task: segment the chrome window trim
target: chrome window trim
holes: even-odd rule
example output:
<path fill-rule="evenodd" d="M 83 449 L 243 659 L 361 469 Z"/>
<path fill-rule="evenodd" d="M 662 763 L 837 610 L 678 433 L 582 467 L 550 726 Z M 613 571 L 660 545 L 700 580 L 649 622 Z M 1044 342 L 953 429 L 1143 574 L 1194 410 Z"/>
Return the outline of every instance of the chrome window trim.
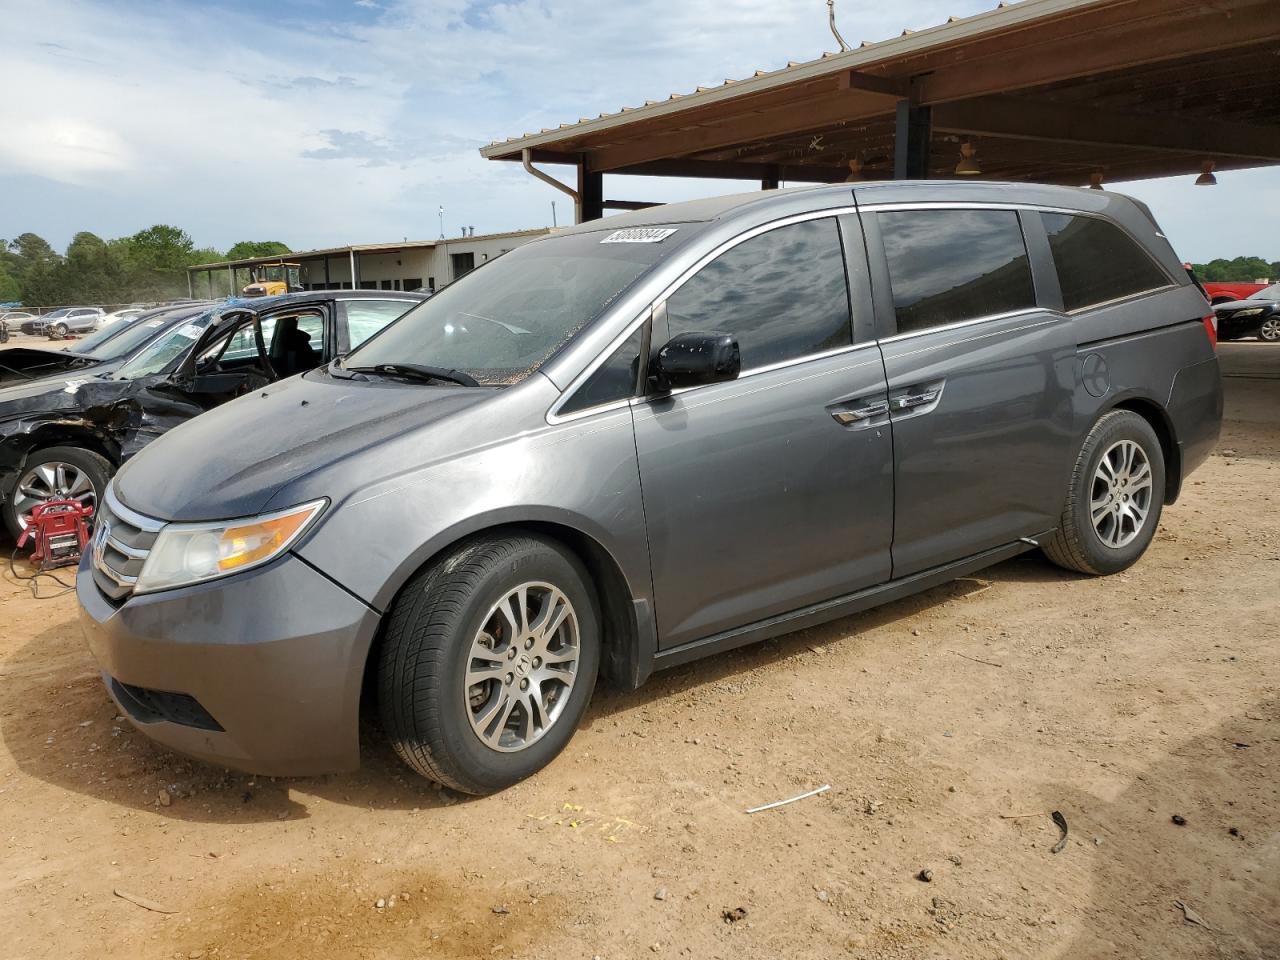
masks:
<path fill-rule="evenodd" d="M 119 501 L 114 489 L 114 484 L 109 485 L 104 498 L 109 511 L 118 518 L 147 533 L 157 533 L 165 526 L 166 522 L 139 514 L 126 507 Z"/>
<path fill-rule="evenodd" d="M 1067 311 L 1064 315 L 1072 317 L 1092 311 L 1126 303 L 1152 294 L 1178 290 L 1181 286 L 1173 282 L 1162 286 L 1150 288 L 1110 300 L 1102 301 Z"/>
<path fill-rule="evenodd" d="M 923 336 L 1002 320 L 1021 316 L 1037 314 L 1048 314 L 1063 318 L 1068 316 L 1052 309 L 1037 306 L 987 315 L 942 325 L 934 326 L 882 338 L 878 342 L 882 344 L 890 344 Z"/>

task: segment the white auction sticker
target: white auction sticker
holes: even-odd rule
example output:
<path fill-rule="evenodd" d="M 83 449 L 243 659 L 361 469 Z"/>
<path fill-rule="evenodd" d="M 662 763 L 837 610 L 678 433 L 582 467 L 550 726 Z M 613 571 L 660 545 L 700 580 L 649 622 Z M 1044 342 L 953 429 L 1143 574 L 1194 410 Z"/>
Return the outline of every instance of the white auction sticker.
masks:
<path fill-rule="evenodd" d="M 676 232 L 678 228 L 629 228 L 614 231 L 600 241 L 602 243 L 659 243 Z"/>

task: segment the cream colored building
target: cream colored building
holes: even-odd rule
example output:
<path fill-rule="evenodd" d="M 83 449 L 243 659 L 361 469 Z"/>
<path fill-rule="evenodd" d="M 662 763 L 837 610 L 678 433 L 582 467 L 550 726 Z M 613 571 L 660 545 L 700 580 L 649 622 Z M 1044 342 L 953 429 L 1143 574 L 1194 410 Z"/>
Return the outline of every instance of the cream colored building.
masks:
<path fill-rule="evenodd" d="M 280 263 L 298 264 L 301 286 L 307 290 L 342 289 L 435 290 L 510 249 L 549 233 L 549 227 L 530 230 L 423 241 L 356 245 L 290 253 L 285 255 L 196 265 L 188 268 L 189 290 L 192 296 L 223 296 L 230 290 L 238 292 L 251 281 L 253 268 Z"/>

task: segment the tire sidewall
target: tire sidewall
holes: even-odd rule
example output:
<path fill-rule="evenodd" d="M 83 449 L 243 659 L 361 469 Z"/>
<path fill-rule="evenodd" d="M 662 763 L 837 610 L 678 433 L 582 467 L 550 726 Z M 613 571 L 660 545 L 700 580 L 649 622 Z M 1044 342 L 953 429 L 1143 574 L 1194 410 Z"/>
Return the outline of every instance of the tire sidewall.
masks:
<path fill-rule="evenodd" d="M 1263 342 L 1272 343 L 1280 342 L 1280 327 L 1274 327 L 1278 332 L 1274 335 L 1269 337 L 1264 333 L 1267 323 L 1275 323 L 1275 318 L 1268 318 L 1259 328 L 1258 335 L 1258 339 Z"/>
<path fill-rule="evenodd" d="M 588 575 L 575 558 L 540 541 L 535 541 L 485 575 L 481 584 L 464 605 L 453 629 L 455 635 L 444 660 L 440 687 L 441 732 L 446 748 L 458 765 L 469 772 L 477 788 L 485 792 L 501 789 L 529 776 L 546 766 L 562 751 L 572 737 L 589 704 L 596 679 L 600 653 L 600 617 Z M 484 744 L 472 727 L 462 684 L 471 644 L 491 609 L 516 585 L 533 581 L 551 583 L 564 592 L 578 617 L 580 652 L 577 677 L 568 699 L 552 728 L 531 746 L 510 754 L 494 750 Z"/>
<path fill-rule="evenodd" d="M 1075 524 L 1078 542 L 1090 566 L 1101 574 L 1115 573 L 1130 567 L 1144 554 L 1154 536 L 1161 516 L 1166 482 L 1164 455 L 1158 437 L 1148 422 L 1139 415 L 1128 411 L 1120 411 L 1105 423 L 1100 422 L 1085 442 L 1086 468 L 1075 478 L 1079 488 L 1074 491 L 1075 507 L 1071 521 Z M 1090 513 L 1091 493 L 1094 476 L 1104 453 L 1121 440 L 1130 440 L 1138 443 L 1147 457 L 1152 473 L 1151 506 L 1142 529 L 1133 541 L 1120 548 L 1113 548 L 1103 544 L 1093 525 Z"/>
<path fill-rule="evenodd" d="M 111 470 L 109 462 L 97 454 L 88 451 L 70 447 L 52 447 L 32 453 L 14 477 L 14 487 L 4 492 L 4 502 L 0 509 L 5 527 L 15 539 L 21 535 L 22 529 L 18 522 L 14 502 L 17 482 L 34 467 L 49 462 L 63 462 L 72 464 L 89 475 L 95 494 L 95 512 L 100 506 L 110 480 Z"/>

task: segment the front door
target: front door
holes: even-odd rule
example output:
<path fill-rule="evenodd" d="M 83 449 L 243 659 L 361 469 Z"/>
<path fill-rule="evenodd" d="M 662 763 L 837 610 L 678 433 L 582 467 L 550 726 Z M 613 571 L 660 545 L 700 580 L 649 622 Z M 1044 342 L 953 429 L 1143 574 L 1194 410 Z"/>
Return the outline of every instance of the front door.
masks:
<path fill-rule="evenodd" d="M 887 580 L 892 518 L 892 458 L 882 361 L 873 337 L 854 337 L 841 231 L 834 217 L 822 217 L 760 231 L 721 253 L 665 299 L 666 332 L 659 304 L 653 340 L 688 332 L 725 332 L 738 337 L 744 365 L 739 379 L 640 401 L 634 408 L 635 432 L 652 566 L 660 648 L 668 649 Z M 846 236 L 850 263 L 865 282 L 865 261 L 855 219 Z M 859 311 L 869 316 L 868 294 L 855 297 Z"/>
<path fill-rule="evenodd" d="M 895 512 L 892 573 L 895 579 L 1057 527 L 1066 494 L 1071 449 L 1075 335 L 1067 315 L 1036 306 L 1052 299 L 1044 288 L 1057 282 L 1048 276 L 1047 246 L 1033 234 L 1039 220 L 1028 221 L 1028 238 L 1043 255 L 1029 256 L 1018 212 L 1010 209 L 908 209 L 864 214 L 881 328 L 895 456 Z"/>

